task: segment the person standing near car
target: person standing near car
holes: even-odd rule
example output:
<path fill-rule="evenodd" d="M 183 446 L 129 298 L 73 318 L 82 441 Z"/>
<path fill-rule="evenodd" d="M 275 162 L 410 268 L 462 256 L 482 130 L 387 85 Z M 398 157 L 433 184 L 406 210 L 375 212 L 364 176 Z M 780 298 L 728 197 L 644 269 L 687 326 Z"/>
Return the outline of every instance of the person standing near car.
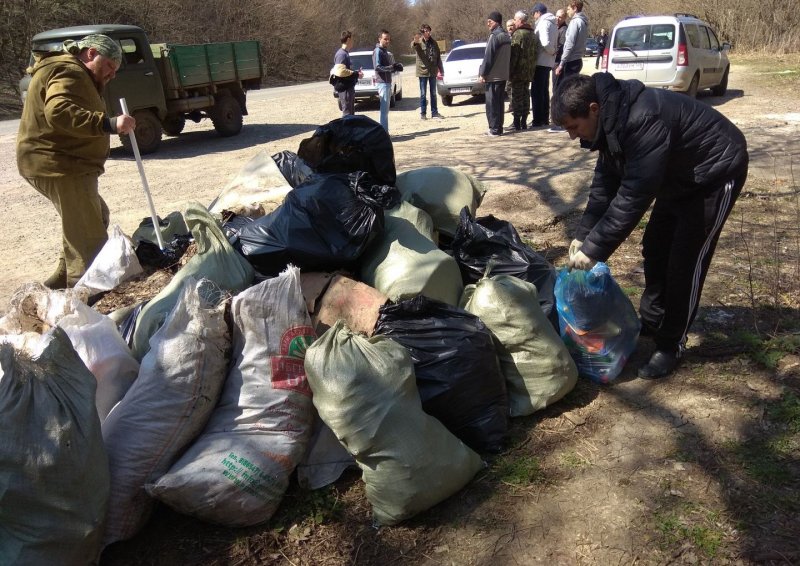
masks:
<path fill-rule="evenodd" d="M 556 75 L 565 75 L 561 78 L 565 78 L 570 75 L 580 73 L 582 66 L 582 57 L 584 55 L 589 26 L 588 17 L 582 12 L 583 6 L 582 0 L 572 0 L 567 8 L 567 15 L 570 19 L 567 28 L 565 42 L 561 60 L 555 71 Z"/>
<path fill-rule="evenodd" d="M 559 66 L 562 57 L 566 36 L 567 27 L 565 9 L 559 9 L 556 13 L 556 19 L 558 31 L 557 42 L 557 47 L 555 56 L 554 69 Z M 559 83 L 560 76 L 554 72 L 552 74 L 552 90 L 554 96 Z M 561 132 L 564 130 L 559 125 L 552 123 L 550 128 L 546 131 L 553 133 Z"/>
<path fill-rule="evenodd" d="M 382 29 L 378 37 L 378 41 L 373 53 L 373 63 L 380 104 L 380 123 L 388 133 L 388 117 L 392 87 L 393 72 L 402 71 L 403 68 L 401 64 L 395 62 L 393 56 L 387 49 L 390 43 L 390 34 L 386 29 Z"/>
<path fill-rule="evenodd" d="M 600 34 L 596 38 L 598 46 L 598 51 L 596 61 L 595 68 L 598 69 L 603 56 L 604 51 L 608 40 L 608 34 L 605 29 L 606 28 L 601 28 Z"/>
<path fill-rule="evenodd" d="M 431 118 L 442 119 L 438 111 L 438 104 L 436 90 L 436 79 L 438 73 L 443 73 L 443 68 L 439 46 L 431 36 L 431 28 L 427 23 L 419 27 L 419 33 L 414 35 L 411 47 L 416 55 L 416 75 L 419 79 L 420 95 L 420 116 L 422 120 L 427 120 L 427 101 L 426 92 L 430 91 Z"/>
<path fill-rule="evenodd" d="M 33 188 L 52 202 L 61 219 L 62 235 L 60 255 L 54 272 L 43 283 L 53 289 L 73 287 L 82 276 L 106 241 L 109 222 L 109 210 L 98 191 L 98 178 L 104 171 L 104 164 L 109 154 L 111 134 L 129 134 L 135 127 L 135 119 L 128 115 L 108 116 L 102 94 L 103 88 L 114 78 L 122 60 L 122 51 L 119 45 L 108 36 L 93 33 L 77 41 L 68 40 L 63 43 L 63 52 L 45 54 L 37 60 L 30 71 L 32 76 L 20 121 L 16 148 L 18 171 Z"/>
<path fill-rule="evenodd" d="M 536 63 L 536 44 L 533 30 L 528 22 L 528 14 L 523 11 L 516 11 L 514 19 L 515 30 L 511 42 L 510 69 L 510 82 L 512 90 L 512 97 L 511 102 L 512 106 L 513 126 L 514 131 L 519 131 L 527 128 L 527 119 L 530 113 L 530 78 L 533 74 Z"/>
<path fill-rule="evenodd" d="M 737 127 L 711 106 L 674 92 L 646 87 L 638 80 L 618 80 L 608 73 L 596 73 L 591 76 L 578 75 L 563 79 L 553 100 L 553 119 L 567 129 L 571 139 L 580 138 L 582 147 L 599 152 L 587 204 L 570 247 L 569 269 L 590 270 L 598 260 L 605 262 L 637 226 L 649 207 L 653 206 L 642 240 L 645 286 L 640 303 L 642 335 L 652 335 L 656 350 L 637 374 L 644 378 L 658 378 L 671 374 L 679 363 L 690 327 L 696 315 L 702 289 L 721 230 L 747 178 L 749 157 L 745 137 Z"/>
<path fill-rule="evenodd" d="M 349 30 L 341 33 L 341 46 L 336 52 L 334 56 L 334 66 L 332 71 L 334 88 L 338 93 L 338 103 L 343 116 L 354 114 L 355 94 L 355 85 L 357 81 L 362 75 L 361 70 L 354 72 L 351 66 L 351 61 L 349 53 L 352 49 L 353 43 L 352 34 Z"/>
<path fill-rule="evenodd" d="M 558 33 L 556 19 L 554 15 L 548 12 L 547 7 L 542 3 L 537 3 L 533 8 L 533 15 L 535 22 L 535 35 L 537 43 L 537 58 L 531 86 L 531 97 L 533 116 L 531 127 L 538 127 L 547 126 L 549 122 L 550 76 L 555 63 L 555 55 L 557 47 Z"/>
<path fill-rule="evenodd" d="M 486 113 L 489 128 L 486 135 L 492 137 L 502 136 L 503 130 L 503 101 L 506 82 L 509 78 L 510 60 L 510 47 L 511 39 L 502 27 L 502 15 L 497 11 L 492 11 L 487 18 L 487 26 L 490 32 L 485 49 L 484 58 L 479 69 L 480 82 L 485 83 L 486 93 Z"/>
<path fill-rule="evenodd" d="M 512 113 L 512 98 L 511 81 L 509 80 L 506 85 L 505 95 L 509 103 L 507 108 L 506 113 Z M 506 30 L 513 43 L 513 35 L 516 28 L 515 20 L 513 18 L 506 21 Z"/>

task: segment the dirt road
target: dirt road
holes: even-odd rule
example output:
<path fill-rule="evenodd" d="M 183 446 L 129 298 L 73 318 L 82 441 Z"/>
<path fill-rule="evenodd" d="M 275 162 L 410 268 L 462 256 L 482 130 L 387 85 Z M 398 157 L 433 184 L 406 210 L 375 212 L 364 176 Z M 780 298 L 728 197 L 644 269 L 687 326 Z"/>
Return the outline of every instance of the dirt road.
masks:
<path fill-rule="evenodd" d="M 529 418 L 515 420 L 511 447 L 461 493 L 407 525 L 375 531 L 371 526 L 361 483 L 353 481 L 324 492 L 288 494 L 279 514 L 266 526 L 245 530 L 215 528 L 162 509 L 139 537 L 107 551 L 103 564 L 518 564 L 703 563 L 799 562 L 796 519 L 800 509 L 800 417 L 794 416 L 795 437 L 781 436 L 781 414 L 800 414 L 798 357 L 767 371 L 728 346 L 727 355 L 695 341 L 694 352 L 668 384 L 653 384 L 634 379 L 628 368 L 615 386 L 600 388 L 582 380 L 565 402 Z M 483 103 L 459 98 L 454 106 L 441 108 L 445 121 L 419 120 L 416 79 L 406 72 L 403 97 L 389 117 L 398 171 L 426 165 L 450 165 L 477 176 L 490 188 L 480 212 L 511 221 L 538 249 L 550 247 L 553 257 L 564 257 L 573 226 L 585 201 L 594 158 L 563 134 L 533 131 L 487 139 Z M 146 157 L 145 166 L 158 212 L 163 215 L 193 200 L 207 205 L 258 151 L 296 150 L 301 140 L 339 114 L 328 86 L 277 90 L 274 97 L 252 97 L 241 136 L 219 139 L 208 124 L 189 125 L 181 138 L 166 138 L 159 153 Z M 701 97 L 733 120 L 747 136 L 752 163 L 745 192 L 723 233 L 720 248 L 729 245 L 738 227 L 733 219 L 764 209 L 765 192 L 797 186 L 791 170 L 800 164 L 800 124 L 794 87 L 778 80 L 784 64 L 734 60 L 727 97 Z M 18 177 L 14 160 L 14 132 L 0 126 L 0 183 L 6 230 L 0 232 L 0 312 L 18 285 L 47 276 L 54 261 L 60 232 L 53 208 Z M 147 214 L 135 163 L 115 144 L 100 188 L 116 222 L 129 234 Z M 748 265 L 720 249 L 702 301 L 706 324 L 748 312 L 747 299 L 731 299 L 731 279 L 746 272 Z M 610 261 L 623 286 L 640 287 L 638 240 L 625 245 Z M 752 471 L 765 462 L 772 466 L 754 481 Z M 356 108 L 377 120 L 377 105 Z M 733 322 L 714 331 L 732 333 Z M 797 73 L 797 57 L 788 62 Z"/>
<path fill-rule="evenodd" d="M 441 108 L 446 120 L 420 121 L 418 110 L 418 88 L 412 73 L 406 71 L 403 84 L 404 97 L 389 114 L 398 171 L 428 165 L 455 166 L 480 178 L 490 188 L 481 211 L 509 220 L 539 244 L 563 245 L 568 238 L 557 221 L 584 205 L 586 182 L 590 178 L 592 157 L 564 134 L 552 134 L 539 130 L 493 139 L 485 138 L 486 122 L 483 103 L 473 98 L 456 98 L 454 106 Z M 189 123 L 180 138 L 165 138 L 159 152 L 145 157 L 145 168 L 157 211 L 162 216 L 192 201 L 209 204 L 222 188 L 252 156 L 263 149 L 271 154 L 284 150 L 297 151 L 300 141 L 310 136 L 316 127 L 340 116 L 329 86 L 321 83 L 316 86 L 283 87 L 268 96 L 251 96 L 243 133 L 233 138 L 219 138 L 208 121 Z M 0 127 L 0 176 L 2 214 L 8 228 L 0 233 L 0 312 L 5 312 L 8 297 L 21 283 L 46 278 L 55 262 L 60 235 L 57 217 L 49 202 L 32 190 L 17 174 L 14 155 L 16 131 Z M 768 152 L 780 145 L 797 144 L 797 121 L 787 126 L 782 116 L 789 111 L 789 100 L 776 100 L 766 106 L 761 97 L 744 91 L 734 67 L 729 97 L 707 99 L 739 124 L 748 135 L 756 159 L 762 158 L 765 171 L 771 168 Z M 130 234 L 148 213 L 135 162 L 124 152 L 116 138 L 99 188 L 112 213 L 111 221 Z M 378 119 L 377 105 L 361 105 L 356 111 Z M 761 135 L 769 127 L 769 136 Z"/>

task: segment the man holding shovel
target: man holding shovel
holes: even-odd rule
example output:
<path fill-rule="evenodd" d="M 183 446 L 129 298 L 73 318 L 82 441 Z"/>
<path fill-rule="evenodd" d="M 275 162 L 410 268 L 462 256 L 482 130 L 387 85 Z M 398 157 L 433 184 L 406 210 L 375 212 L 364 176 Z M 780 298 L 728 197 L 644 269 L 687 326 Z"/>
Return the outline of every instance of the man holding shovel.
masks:
<path fill-rule="evenodd" d="M 20 174 L 40 193 L 52 202 L 61 218 L 62 226 L 62 250 L 54 273 L 43 282 L 52 289 L 71 287 L 79 280 L 107 239 L 109 210 L 98 192 L 98 177 L 103 173 L 110 146 L 110 134 L 128 134 L 136 127 L 134 118 L 125 114 L 114 117 L 107 116 L 102 90 L 115 75 L 121 63 L 122 53 L 120 46 L 108 36 L 93 33 L 77 41 L 64 41 L 63 52 L 48 53 L 38 59 L 31 70 L 32 77 L 21 119 L 17 143 L 17 163 Z"/>

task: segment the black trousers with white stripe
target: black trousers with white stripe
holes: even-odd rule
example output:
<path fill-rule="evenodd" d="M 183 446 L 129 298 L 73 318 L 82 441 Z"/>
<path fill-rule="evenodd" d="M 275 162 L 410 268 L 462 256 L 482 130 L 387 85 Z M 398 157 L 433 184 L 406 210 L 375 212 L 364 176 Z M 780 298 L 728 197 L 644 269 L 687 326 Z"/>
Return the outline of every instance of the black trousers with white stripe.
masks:
<path fill-rule="evenodd" d="M 653 330 L 657 349 L 680 353 L 685 345 L 688 331 L 696 315 L 703 286 L 722 228 L 746 180 L 747 172 L 740 176 L 726 181 L 717 188 L 696 197 L 677 200 L 656 199 L 642 240 L 644 264 L 645 287 L 640 304 L 640 313 L 643 323 Z"/>

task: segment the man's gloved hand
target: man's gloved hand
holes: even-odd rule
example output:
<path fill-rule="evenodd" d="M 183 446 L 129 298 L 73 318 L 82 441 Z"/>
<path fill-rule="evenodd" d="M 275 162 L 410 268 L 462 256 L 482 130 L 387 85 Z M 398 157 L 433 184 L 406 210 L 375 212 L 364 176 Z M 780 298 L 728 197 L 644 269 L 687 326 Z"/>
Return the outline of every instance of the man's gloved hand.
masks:
<path fill-rule="evenodd" d="M 577 251 L 574 255 L 570 257 L 567 266 L 570 271 L 574 269 L 583 270 L 591 270 L 593 266 L 597 263 L 597 261 L 587 256 L 581 251 Z"/>
<path fill-rule="evenodd" d="M 398 62 L 395 62 L 393 66 L 394 71 L 401 72 L 402 72 L 404 68 L 402 64 Z"/>
<path fill-rule="evenodd" d="M 583 242 L 577 239 L 573 239 L 569 246 L 568 255 L 570 259 L 579 251 L 581 247 Z"/>

